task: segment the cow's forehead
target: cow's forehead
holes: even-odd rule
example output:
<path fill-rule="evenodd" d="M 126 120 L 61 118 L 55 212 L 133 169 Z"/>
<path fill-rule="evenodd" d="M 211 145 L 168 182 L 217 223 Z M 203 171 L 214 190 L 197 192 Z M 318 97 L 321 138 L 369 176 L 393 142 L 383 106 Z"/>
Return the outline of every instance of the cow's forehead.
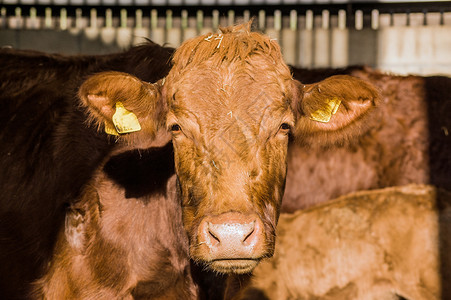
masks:
<path fill-rule="evenodd" d="M 207 62 L 184 72 L 173 88 L 174 93 L 170 99 L 170 108 L 176 116 L 185 115 L 187 111 L 195 115 L 198 122 L 211 122 L 221 117 L 228 118 L 238 117 L 249 122 L 259 123 L 265 114 L 282 114 L 289 109 L 287 94 L 287 80 L 283 80 L 275 70 L 268 70 L 268 66 L 259 67 L 258 65 L 247 62 L 235 62 L 218 66 Z"/>

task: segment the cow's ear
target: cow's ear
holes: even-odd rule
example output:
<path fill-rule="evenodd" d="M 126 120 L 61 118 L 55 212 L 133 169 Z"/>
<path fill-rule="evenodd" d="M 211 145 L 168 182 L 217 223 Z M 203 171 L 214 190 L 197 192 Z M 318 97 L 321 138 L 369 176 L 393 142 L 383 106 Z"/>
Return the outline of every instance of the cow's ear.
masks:
<path fill-rule="evenodd" d="M 315 146 L 325 147 L 333 145 L 341 145 L 349 143 L 366 133 L 374 124 L 377 117 L 376 111 L 380 98 L 380 94 L 377 88 L 370 84 L 358 78 L 346 75 L 336 75 L 317 83 L 304 85 L 297 81 L 294 81 L 293 109 L 295 113 L 296 121 L 296 125 L 293 134 L 296 140 L 300 143 Z"/>
<path fill-rule="evenodd" d="M 144 82 L 129 74 L 118 72 L 101 72 L 90 77 L 80 86 L 78 94 L 83 105 L 87 107 L 90 118 L 94 123 L 98 124 L 99 128 L 104 128 L 107 133 L 115 135 L 121 135 L 133 132 L 141 131 L 154 136 L 161 125 L 164 126 L 164 116 L 165 105 L 160 96 L 160 83 L 153 84 Z"/>

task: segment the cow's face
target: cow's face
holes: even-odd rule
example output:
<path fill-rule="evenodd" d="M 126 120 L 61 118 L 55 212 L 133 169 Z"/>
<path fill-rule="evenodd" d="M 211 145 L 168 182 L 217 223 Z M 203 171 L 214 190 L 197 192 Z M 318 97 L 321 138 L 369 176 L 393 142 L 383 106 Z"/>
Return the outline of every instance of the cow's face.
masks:
<path fill-rule="evenodd" d="M 279 78 L 280 73 L 272 68 L 265 68 L 269 63 L 264 56 L 257 56 L 245 62 L 241 61 L 223 64 L 218 69 L 212 61 L 207 61 L 187 71 L 174 84 L 176 88 L 169 98 L 168 128 L 172 131 L 175 157 L 175 163 L 179 184 L 179 190 L 184 212 L 183 216 L 185 227 L 191 237 L 190 252 L 192 257 L 207 263 L 212 269 L 222 272 L 249 272 L 261 258 L 272 255 L 276 224 L 284 188 L 289 129 L 294 125 L 294 118 L 286 90 L 292 80 L 288 71 L 285 82 Z M 167 86 L 174 83 L 168 80 Z"/>
<path fill-rule="evenodd" d="M 183 207 L 183 222 L 190 241 L 190 255 L 192 259 L 220 273 L 249 273 L 262 258 L 271 256 L 274 251 L 275 231 L 285 183 L 287 154 L 289 134 L 301 142 L 308 141 L 310 145 L 340 143 L 365 129 L 366 117 L 375 105 L 378 95 L 375 89 L 361 80 L 348 76 L 331 77 L 317 84 L 305 85 L 292 79 L 288 68 L 282 59 L 278 45 L 267 37 L 249 31 L 242 26 L 226 30 L 223 34 L 207 35 L 185 42 L 175 53 L 172 68 L 164 82 L 152 85 L 131 79 L 125 74 L 112 74 L 117 77 L 113 82 L 121 82 L 122 77 L 127 78 L 127 84 L 119 93 L 117 84 L 110 83 L 93 90 L 92 99 L 97 100 L 96 95 L 107 95 L 108 101 L 100 102 L 98 112 L 109 121 L 115 100 L 130 97 L 136 100 L 125 106 L 137 115 L 138 119 L 153 125 L 146 127 L 150 132 L 165 125 L 172 134 L 174 149 L 178 196 Z M 99 82 L 109 82 L 99 74 Z"/>
<path fill-rule="evenodd" d="M 339 108 L 338 101 L 361 99 L 362 90 L 356 87 L 352 79 L 329 80 L 317 85 L 305 86 L 293 80 L 288 68 L 283 60 L 277 43 L 262 35 L 250 32 L 242 26 L 226 30 L 222 33 L 202 36 L 186 42 L 175 52 L 172 68 L 166 79 L 163 90 L 168 106 L 167 127 L 172 132 L 175 157 L 175 167 L 178 178 L 178 192 L 182 202 L 184 225 L 190 239 L 190 254 L 193 259 L 220 273 L 245 273 L 251 271 L 262 258 L 272 256 L 274 251 L 275 231 L 285 183 L 288 142 L 290 129 L 301 136 L 305 127 L 312 131 L 338 131 L 356 117 Z M 310 125 L 312 117 L 319 115 L 320 122 L 324 122 L 324 114 L 336 114 L 335 120 L 326 124 Z M 357 105 L 361 109 L 371 106 L 362 101 Z M 312 99 L 307 103 L 301 103 L 301 98 Z M 365 91 L 365 99 L 371 93 Z M 346 106 L 352 112 L 354 107 Z"/>

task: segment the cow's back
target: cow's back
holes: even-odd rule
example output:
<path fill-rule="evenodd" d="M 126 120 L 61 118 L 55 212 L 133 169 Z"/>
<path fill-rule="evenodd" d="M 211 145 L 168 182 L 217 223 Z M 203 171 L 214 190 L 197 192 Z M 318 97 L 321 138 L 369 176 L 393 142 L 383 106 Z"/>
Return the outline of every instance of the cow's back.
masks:
<path fill-rule="evenodd" d="M 282 214 L 277 229 L 278 238 L 274 257 L 260 264 L 255 270 L 252 284 L 240 299 L 426 299 L 449 299 L 449 266 L 451 261 L 448 256 L 451 236 L 449 230 L 451 211 L 451 193 L 425 185 L 409 185 L 406 186 L 354 193 L 316 207 L 291 214 Z"/>

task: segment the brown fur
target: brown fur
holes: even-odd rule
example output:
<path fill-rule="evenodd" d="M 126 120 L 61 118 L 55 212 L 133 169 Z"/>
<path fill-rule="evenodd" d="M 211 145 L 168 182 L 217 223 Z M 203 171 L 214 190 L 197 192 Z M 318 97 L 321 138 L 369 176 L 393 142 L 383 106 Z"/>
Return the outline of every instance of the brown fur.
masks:
<path fill-rule="evenodd" d="M 443 128 L 449 128 L 448 99 L 441 104 L 426 104 L 427 86 L 431 81 L 418 77 L 395 77 L 368 71 L 353 71 L 348 73 L 362 78 L 338 76 L 319 82 L 294 81 L 282 59 L 278 45 L 268 38 L 253 32 L 246 25 L 226 29 L 220 34 L 205 35 L 186 42 L 176 53 L 173 60 L 174 66 L 166 81 L 151 85 L 125 73 L 105 73 L 85 81 L 90 93 L 79 92 L 84 103 L 91 106 L 89 116 L 98 129 L 103 129 L 104 117 L 109 123 L 115 101 L 126 99 L 124 106 L 136 114 L 144 126 L 141 133 L 122 136 L 122 151 L 150 147 L 157 131 L 158 146 L 170 141 L 163 125 L 173 130 L 179 198 L 183 206 L 184 225 L 190 237 L 191 255 L 195 261 L 211 267 L 213 260 L 203 242 L 199 240 L 198 227 L 203 220 L 227 213 L 256 215 L 264 228 L 264 237 L 250 257 L 254 262 L 273 253 L 276 226 L 288 167 L 287 191 L 282 209 L 291 210 L 325 201 L 350 191 L 420 181 L 441 182 L 449 185 L 449 156 L 444 158 L 449 140 L 445 138 Z M 9 121 L 1 140 L 7 142 L 3 156 L 9 167 L 22 160 L 30 161 L 29 171 L 40 175 L 29 181 L 2 174 L 6 181 L 8 177 L 27 186 L 51 191 L 40 195 L 49 196 L 56 189 L 47 189 L 41 176 L 51 172 L 49 182 L 56 184 L 63 181 L 54 179 L 63 175 L 67 178 L 58 195 L 66 195 L 75 174 L 85 174 L 82 163 L 72 163 L 75 157 L 84 162 L 95 151 L 95 168 L 106 156 L 107 150 L 90 144 L 95 138 L 112 147 L 113 138 L 107 139 L 100 133 L 94 138 L 91 127 L 81 127 L 86 120 L 86 113 L 64 115 L 72 93 L 56 88 L 51 78 L 41 86 L 34 82 L 30 89 L 26 84 L 15 86 L 14 81 L 6 81 L 4 88 L 14 90 L 5 97 L 17 100 L 17 92 L 22 96 L 16 101 L 3 101 L 12 107 L 7 110 Z M 34 118 L 27 126 L 32 129 L 32 140 L 25 134 L 15 135 L 13 129 L 21 124 L 14 121 L 36 115 L 34 105 L 17 119 L 14 114 L 24 100 L 39 98 L 40 109 L 52 118 L 43 118 L 39 124 Z M 308 115 L 329 97 L 338 97 L 343 103 L 328 124 L 311 121 Z M 95 70 L 110 69 L 105 62 L 98 68 L 95 59 L 86 62 L 92 69 L 77 68 L 74 82 Z M 15 245 L 24 245 L 32 234 L 22 237 L 11 236 L 9 227 L 2 225 L 8 239 L 17 238 Z M 14 195 L 23 188 L 8 181 L 6 195 Z M 137 67 L 129 72 L 142 79 L 154 77 Z M 60 172 L 34 166 L 37 162 L 49 166 L 55 160 Z M 231 259 L 229 269 L 211 268 L 218 272 L 240 272 Z M 47 122 L 60 123 L 60 114 L 65 122 L 53 132 Z M 51 76 L 62 76 L 71 83 L 71 72 L 57 72 Z M 131 197 L 127 188 L 126 197 L 141 198 L 144 191 L 134 191 Z M 14 215 L 8 214 L 0 220 L 6 224 L 16 219 Z M 157 102 L 140 107 L 142 99 L 152 98 Z M 288 145 L 290 126 L 295 142 Z M 435 92 L 428 100 L 441 98 L 442 94 Z M 437 155 L 443 158 L 441 166 L 433 160 Z M 53 135 L 34 134 L 48 129 Z M 58 203 L 71 203 L 72 199 L 63 198 Z M 77 194 L 83 180 L 70 195 Z M 49 98 L 66 101 L 42 102 Z M 433 173 L 436 167 L 442 168 L 442 173 Z M 22 214 L 27 217 L 38 219 L 34 214 Z M 29 201 L 48 198 L 35 196 Z M 165 186 L 158 182 L 147 186 Z M 19 91 L 26 87 L 26 97 Z M 441 135 L 437 141 L 427 139 Z M 123 274 L 116 274 L 118 279 L 125 278 Z M 43 212 L 56 210 L 51 206 Z M 20 150 L 21 155 L 9 156 Z M 51 105 L 61 105 L 58 111 Z M 38 146 L 23 147 L 24 143 Z M 75 62 L 64 62 L 65 67 Z M 23 196 L 18 205 L 24 205 Z M 352 292 L 352 284 L 346 291 Z M 440 120 L 441 124 L 430 121 Z M 442 78 L 438 82 L 448 82 Z"/>
<path fill-rule="evenodd" d="M 250 31 L 249 24 L 223 29 L 221 33 L 204 35 L 185 42 L 174 54 L 173 66 L 166 79 L 162 92 L 168 103 L 167 125 L 169 129 L 176 128 L 173 132 L 176 171 L 179 181 L 185 228 L 190 235 L 190 254 L 192 258 L 219 272 L 241 272 L 232 260 L 228 262 L 231 267 L 215 266 L 216 258 L 208 241 L 204 240 L 205 223 L 213 219 L 227 223 L 226 213 L 238 220 L 236 213 L 247 216 L 256 215 L 257 221 L 263 224 L 264 230 L 250 257 L 255 261 L 273 254 L 274 232 L 277 223 L 285 182 L 289 128 L 293 128 L 295 135 L 308 132 L 304 129 L 326 132 L 327 143 L 332 144 L 353 138 L 360 133 L 351 133 L 365 129 L 370 113 L 378 103 L 378 91 L 370 85 L 356 78 L 342 76 L 326 80 L 319 85 L 305 86 L 293 80 L 288 68 L 283 60 L 277 43 L 266 36 Z M 334 120 L 326 125 L 319 125 L 305 120 L 310 110 L 329 97 L 337 97 L 344 101 Z M 348 134 L 339 131 L 349 132 L 350 137 L 340 138 Z M 249 263 L 248 272 L 253 267 Z"/>
<path fill-rule="evenodd" d="M 172 140 L 174 147 L 175 170 L 177 174 L 179 198 L 182 204 L 184 225 L 190 239 L 190 255 L 196 262 L 220 273 L 243 273 L 251 271 L 260 259 L 273 255 L 275 231 L 285 184 L 290 127 L 297 134 L 296 123 L 304 118 L 309 108 L 330 96 L 340 97 L 343 103 L 336 116 L 341 118 L 329 123 L 330 132 L 339 132 L 356 123 L 365 124 L 366 118 L 377 104 L 378 94 L 377 90 L 357 79 L 349 77 L 334 78 L 326 81 L 320 86 L 304 86 L 293 80 L 289 71 L 282 59 L 278 45 L 267 37 L 250 31 L 248 25 L 224 29 L 221 34 L 205 35 L 187 42 L 178 49 L 173 58 L 174 67 L 164 82 L 152 85 L 125 73 L 101 73 L 88 79 L 80 89 L 79 95 L 83 103 L 91 108 L 81 115 L 102 132 L 104 121 L 110 124 L 115 102 L 122 101 L 127 109 L 136 114 L 144 129 L 136 134 L 120 136 L 122 151 L 150 147 L 155 133 L 160 132 L 158 139 L 163 146 L 170 139 L 161 127 L 165 125 L 173 131 Z M 230 246 L 218 257 L 214 255 L 202 234 L 209 235 L 209 230 L 201 231 L 207 221 L 226 228 L 231 224 L 237 229 L 242 223 L 253 228 L 251 233 L 254 243 L 240 249 Z M 327 129 L 328 125 L 315 125 L 309 127 Z M 141 186 L 142 191 L 132 192 L 140 197 L 146 188 Z M 159 182 L 153 186 L 161 186 Z"/>
<path fill-rule="evenodd" d="M 44 276 L 35 283 L 34 298 L 59 299 L 197 299 L 197 288 L 190 275 L 190 264 L 187 251 L 188 241 L 181 222 L 181 208 L 177 200 L 175 188 L 175 177 L 171 175 L 173 161 L 169 160 L 165 167 L 169 173 L 162 173 L 158 176 L 169 176 L 160 192 L 145 192 L 140 196 L 130 196 L 134 187 L 122 179 L 124 175 L 139 180 L 140 174 L 132 174 L 145 168 L 148 176 L 159 163 L 157 153 L 163 151 L 163 156 L 167 151 L 164 145 L 169 141 L 165 126 L 160 125 L 153 116 L 159 111 L 158 99 L 151 91 L 152 86 L 127 74 L 115 73 L 103 73 L 90 78 L 81 86 L 79 94 L 83 103 L 91 112 L 92 122 L 96 122 L 100 128 L 105 120 L 111 123 L 113 101 L 123 101 L 125 107 L 137 115 L 144 130 L 137 132 L 118 136 L 116 141 L 118 145 L 113 156 L 100 166 L 94 177 L 84 190 L 80 200 L 73 203 L 67 213 L 65 226 L 59 235 L 52 260 Z M 138 169 L 129 168 L 122 170 L 117 166 L 134 165 L 132 151 L 138 150 Z M 128 96 L 121 97 L 120 92 Z"/>
<path fill-rule="evenodd" d="M 308 146 L 314 149 L 338 146 L 352 143 L 358 138 L 367 133 L 369 129 L 377 125 L 378 107 L 380 103 L 380 92 L 374 86 L 367 82 L 358 78 L 344 75 L 337 75 L 327 78 L 317 83 L 303 85 L 302 90 L 303 94 L 299 99 L 303 99 L 295 102 L 296 106 L 294 110 L 297 114 L 295 131 L 294 129 L 293 134 L 297 143 L 303 145 Z M 329 122 L 325 123 L 311 120 L 310 117 L 312 113 L 322 107 L 325 99 L 331 99 L 338 98 L 341 102 L 336 114 L 334 114 Z"/>
<path fill-rule="evenodd" d="M 139 198 L 125 197 L 125 190 L 113 181 L 103 172 L 99 172 L 84 194 L 81 200 L 72 206 L 66 217 L 66 226 L 60 234 L 53 259 L 45 276 L 35 283 L 34 298 L 43 299 L 197 299 L 197 289 L 190 275 L 187 240 L 181 222 L 181 211 L 175 195 L 175 177 L 168 181 L 165 195 L 151 195 Z"/>
<path fill-rule="evenodd" d="M 160 86 L 159 82 L 152 84 L 144 82 L 129 74 L 118 72 L 103 72 L 96 75 L 89 77 L 81 86 L 78 92 L 79 97 L 84 107 L 88 107 L 88 117 L 87 122 L 92 123 L 100 130 L 104 130 L 105 126 L 104 121 L 108 122 L 111 127 L 113 127 L 112 117 L 115 112 L 115 105 L 118 101 L 123 102 L 125 108 L 136 115 L 141 125 L 141 130 L 133 134 L 124 134 L 121 138 L 131 144 L 135 147 L 139 144 L 147 143 L 145 140 L 153 140 L 158 131 L 166 128 L 164 116 L 166 112 L 166 105 L 158 93 Z M 161 143 L 166 143 L 170 140 L 166 140 Z"/>
<path fill-rule="evenodd" d="M 190 251 L 192 258 L 208 264 L 210 260 L 207 246 L 198 240 L 198 226 L 205 216 L 216 216 L 233 211 L 247 215 L 256 213 L 263 223 L 265 230 L 263 240 L 256 248 L 252 258 L 257 259 L 272 255 L 272 246 L 274 242 L 274 231 L 283 190 L 286 167 L 287 131 L 279 129 L 282 123 L 293 124 L 293 115 L 290 108 L 288 96 L 291 86 L 291 74 L 282 59 L 278 45 L 267 37 L 251 32 L 244 25 L 224 30 L 221 34 L 204 35 L 184 43 L 175 53 L 172 68 L 166 79 L 163 92 L 167 99 L 169 108 L 167 123 L 169 128 L 176 124 L 181 127 L 181 131 L 173 133 L 176 170 L 180 184 L 180 194 L 184 209 L 184 225 L 190 236 Z"/>
<path fill-rule="evenodd" d="M 242 295 L 241 299 L 335 299 L 373 299 L 416 299 L 420 300 L 447 299 L 451 296 L 447 287 L 451 279 L 449 269 L 451 262 L 449 255 L 451 237 L 449 229 L 451 225 L 451 194 L 428 186 L 411 185 L 407 186 L 353 194 L 314 208 L 290 214 L 282 214 L 278 225 L 275 257 L 265 260 L 255 269 L 252 284 Z"/>
<path fill-rule="evenodd" d="M 0 49 L 0 102 L 2 108 L 0 112 L 0 188 L 2 192 L 0 196 L 0 293 L 2 299 L 25 299 L 31 283 L 37 279 L 51 258 L 58 233 L 64 224 L 65 208 L 79 198 L 84 185 L 91 180 L 94 172 L 116 146 L 116 137 L 109 136 L 95 126 L 86 123 L 87 115 L 76 96 L 78 87 L 87 76 L 99 72 L 109 70 L 119 71 L 134 75 L 146 82 L 155 82 L 165 76 L 170 68 L 169 62 L 173 49 L 165 48 L 150 42 L 124 52 L 106 55 L 69 56 L 4 48 Z"/>
<path fill-rule="evenodd" d="M 382 73 L 367 68 L 353 67 L 348 69 L 320 70 L 293 70 L 295 78 L 313 85 L 330 75 L 347 74 L 359 77 L 377 87 L 381 94 L 376 107 L 357 120 L 366 127 L 354 126 L 352 122 L 346 129 L 348 138 L 342 139 L 340 143 L 330 143 L 328 136 L 306 127 L 295 137 L 296 141 L 289 146 L 287 183 L 282 208 L 283 212 L 291 212 L 317 204 L 356 191 L 415 183 L 420 184 L 432 184 L 451 191 L 451 157 L 448 152 L 451 147 L 450 135 L 446 133 L 451 126 L 451 78 L 442 77 L 398 76 Z M 332 132 L 341 138 L 342 131 Z"/>
<path fill-rule="evenodd" d="M 275 40 L 271 40 L 269 37 L 256 32 L 251 32 L 249 23 L 233 27 L 221 28 L 221 33 L 216 34 L 211 33 L 194 38 L 187 41 L 174 53 L 172 73 L 171 71 L 167 78 L 172 82 L 176 82 L 180 78 L 185 76 L 184 73 L 192 67 L 202 65 L 206 63 L 211 66 L 219 66 L 233 62 L 241 62 L 248 61 L 253 55 L 265 59 L 265 63 L 255 67 L 264 67 L 268 71 L 280 75 L 278 82 L 281 86 L 285 80 L 291 79 L 289 68 L 284 64 L 279 45 Z M 249 73 L 251 76 L 255 74 Z"/>

